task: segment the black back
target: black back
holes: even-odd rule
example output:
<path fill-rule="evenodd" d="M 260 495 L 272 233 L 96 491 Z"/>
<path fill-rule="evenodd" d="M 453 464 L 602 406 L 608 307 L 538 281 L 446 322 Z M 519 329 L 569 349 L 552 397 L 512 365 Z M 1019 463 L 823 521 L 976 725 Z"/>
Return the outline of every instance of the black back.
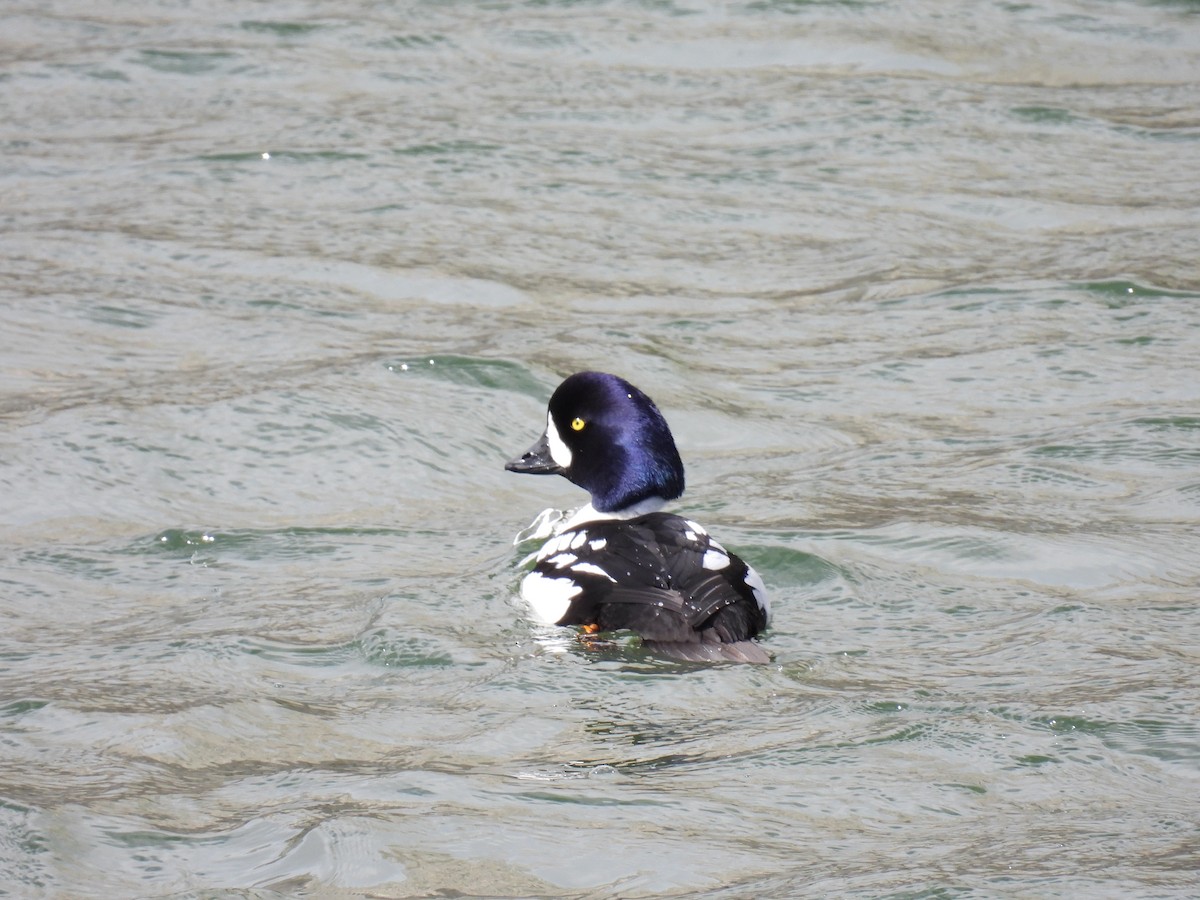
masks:
<path fill-rule="evenodd" d="M 587 522 L 558 536 L 561 548 L 569 535 L 584 533 L 586 538 L 539 561 L 535 569 L 547 577 L 569 577 L 584 589 L 572 601 L 559 625 L 594 625 L 605 631 L 629 629 L 649 641 L 736 643 L 754 636 L 766 627 L 767 617 L 746 580 L 748 568 L 740 558 L 714 546 L 708 535 L 681 516 L 659 512 L 623 520 L 602 520 Z M 716 561 L 727 555 L 729 564 L 717 569 L 704 568 L 705 553 L 712 550 Z M 589 570 L 590 566 L 600 567 L 605 574 Z"/>

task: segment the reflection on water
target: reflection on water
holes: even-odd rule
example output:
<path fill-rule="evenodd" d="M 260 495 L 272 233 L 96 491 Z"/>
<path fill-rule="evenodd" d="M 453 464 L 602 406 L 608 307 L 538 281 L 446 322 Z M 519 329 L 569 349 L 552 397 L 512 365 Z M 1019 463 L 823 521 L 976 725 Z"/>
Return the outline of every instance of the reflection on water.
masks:
<path fill-rule="evenodd" d="M 0 880 L 23 896 L 112 896 L 245 890 L 410 896 L 885 895 L 1187 896 L 1195 893 L 1200 541 L 1200 329 L 1195 99 L 1200 21 L 1190 3 L 1004 5 L 861 3 L 409 3 L 394 7 L 176 8 L 151 0 L 107 11 L 65 2 L 9 6 L 3 16 L 0 418 L 0 579 Z M 686 668 L 652 658 L 626 639 L 596 650 L 533 628 L 517 606 L 518 532 L 543 506 L 579 503 L 566 481 L 511 479 L 501 465 L 525 444 L 561 376 L 587 366 L 616 370 L 648 390 L 668 415 L 689 469 L 688 508 L 765 574 L 776 610 L 772 667 Z"/>

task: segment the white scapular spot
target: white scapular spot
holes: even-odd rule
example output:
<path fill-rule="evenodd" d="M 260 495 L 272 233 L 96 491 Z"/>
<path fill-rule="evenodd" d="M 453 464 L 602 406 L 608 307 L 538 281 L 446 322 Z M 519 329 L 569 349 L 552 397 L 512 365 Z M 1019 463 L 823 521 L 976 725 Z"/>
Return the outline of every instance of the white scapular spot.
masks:
<path fill-rule="evenodd" d="M 702 561 L 703 569 L 716 571 L 724 568 L 728 566 L 730 562 L 729 556 L 720 550 L 712 549 L 708 549 L 704 554 Z"/>
<path fill-rule="evenodd" d="M 599 538 L 589 541 L 589 547 L 594 553 L 604 549 L 607 544 L 607 540 L 604 538 Z"/>
<path fill-rule="evenodd" d="M 685 519 L 685 524 L 698 535 L 707 535 L 707 531 L 700 525 L 694 521 Z"/>
<path fill-rule="evenodd" d="M 569 549 L 577 551 L 587 539 L 587 535 L 586 531 L 581 530 L 572 535 L 569 545 Z"/>
<path fill-rule="evenodd" d="M 574 563 L 579 558 L 573 553 L 565 552 L 555 555 L 547 560 L 548 564 L 552 565 L 556 568 L 561 569 Z"/>
<path fill-rule="evenodd" d="M 565 549 L 565 542 L 561 536 L 557 536 L 547 541 L 537 553 L 537 560 L 541 561 Z"/>

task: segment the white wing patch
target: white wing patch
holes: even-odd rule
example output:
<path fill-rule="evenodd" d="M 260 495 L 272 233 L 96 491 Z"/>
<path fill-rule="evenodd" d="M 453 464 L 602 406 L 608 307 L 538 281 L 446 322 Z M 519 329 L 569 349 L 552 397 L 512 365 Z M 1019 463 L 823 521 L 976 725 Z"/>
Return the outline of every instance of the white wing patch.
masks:
<path fill-rule="evenodd" d="M 760 608 L 764 613 L 769 623 L 771 613 L 765 585 L 758 573 L 751 567 L 747 566 L 747 571 L 743 581 L 750 587 L 755 598 Z"/>
<path fill-rule="evenodd" d="M 616 579 L 612 577 L 609 573 L 599 566 L 592 563 L 584 562 L 580 562 L 571 566 L 571 572 L 587 573 L 600 575 L 615 583 Z"/>
<path fill-rule="evenodd" d="M 582 592 L 582 587 L 568 577 L 549 577 L 535 571 L 526 576 L 521 585 L 521 595 L 539 621 L 549 624 L 556 624 L 565 616 L 573 598 Z"/>

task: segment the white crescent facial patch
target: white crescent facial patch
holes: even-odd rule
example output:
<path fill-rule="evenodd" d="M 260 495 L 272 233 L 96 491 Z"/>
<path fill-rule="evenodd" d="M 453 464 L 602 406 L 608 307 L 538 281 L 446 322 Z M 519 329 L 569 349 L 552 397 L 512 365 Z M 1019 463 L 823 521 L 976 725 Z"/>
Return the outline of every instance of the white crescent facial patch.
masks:
<path fill-rule="evenodd" d="M 552 414 L 548 413 L 546 435 L 551 457 L 557 465 L 564 469 L 569 469 L 572 461 L 572 452 L 563 441 L 554 421 Z"/>

